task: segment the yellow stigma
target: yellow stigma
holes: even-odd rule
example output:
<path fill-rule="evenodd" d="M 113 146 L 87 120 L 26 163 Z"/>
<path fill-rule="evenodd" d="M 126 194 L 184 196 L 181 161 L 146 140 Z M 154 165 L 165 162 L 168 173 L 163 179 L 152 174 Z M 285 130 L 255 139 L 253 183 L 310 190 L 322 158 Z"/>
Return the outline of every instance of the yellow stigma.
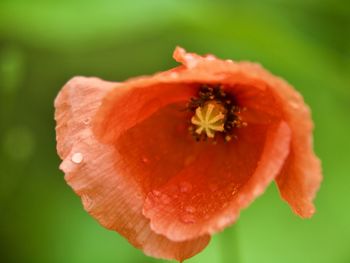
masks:
<path fill-rule="evenodd" d="M 225 115 L 226 111 L 224 107 L 220 104 L 214 101 L 209 101 L 201 107 L 196 108 L 195 113 L 191 120 L 191 123 L 196 126 L 195 132 L 200 136 L 203 132 L 210 138 L 214 138 L 215 132 L 219 131 L 220 132 L 224 131 Z"/>

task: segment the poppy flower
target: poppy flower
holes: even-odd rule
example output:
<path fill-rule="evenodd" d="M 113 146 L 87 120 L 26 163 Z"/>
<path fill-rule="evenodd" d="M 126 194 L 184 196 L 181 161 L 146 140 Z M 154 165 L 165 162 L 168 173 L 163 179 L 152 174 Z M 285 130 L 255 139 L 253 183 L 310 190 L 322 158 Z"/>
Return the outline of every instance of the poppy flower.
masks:
<path fill-rule="evenodd" d="M 212 55 L 200 56 L 178 47 L 174 53 L 174 59 L 182 64 L 176 68 L 150 76 L 139 77 L 120 83 L 107 82 L 96 78 L 75 77 L 62 88 L 55 101 L 55 112 L 58 154 L 63 160 L 59 168 L 65 173 L 65 180 L 81 198 L 85 209 L 106 228 L 117 231 L 136 247 L 142 249 L 145 254 L 161 258 L 183 260 L 198 253 L 208 245 L 211 235 L 234 223 L 238 218 L 240 210 L 246 207 L 263 192 L 272 181 L 276 182 L 281 196 L 299 217 L 306 218 L 313 216 L 314 210 L 313 200 L 321 182 L 320 162 L 313 152 L 312 132 L 313 126 L 309 109 L 298 92 L 284 80 L 271 74 L 258 64 L 218 59 Z"/>

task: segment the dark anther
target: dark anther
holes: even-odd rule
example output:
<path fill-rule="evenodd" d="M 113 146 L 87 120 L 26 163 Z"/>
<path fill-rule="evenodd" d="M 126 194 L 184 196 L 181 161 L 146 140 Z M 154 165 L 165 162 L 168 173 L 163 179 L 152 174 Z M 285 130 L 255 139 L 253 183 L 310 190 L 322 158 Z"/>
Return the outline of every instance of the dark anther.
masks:
<path fill-rule="evenodd" d="M 188 109 L 195 114 L 197 109 L 201 110 L 206 107 L 210 104 L 216 105 L 217 109 L 221 109 L 222 114 L 224 114 L 223 125 L 223 129 L 215 132 L 222 134 L 225 140 L 229 141 L 237 136 L 232 135 L 233 128 L 237 127 L 237 128 L 246 126 L 246 123 L 243 122 L 238 114 L 240 113 L 240 108 L 237 104 L 235 98 L 231 94 L 224 91 L 224 87 L 221 85 L 214 85 L 204 84 L 200 86 L 198 93 L 198 97 L 192 98 L 188 104 Z M 196 141 L 205 140 L 207 139 L 207 136 L 203 133 L 203 129 L 198 130 L 198 126 L 191 121 L 191 125 L 189 130 L 194 137 Z M 205 125 L 203 122 L 199 125 Z"/>

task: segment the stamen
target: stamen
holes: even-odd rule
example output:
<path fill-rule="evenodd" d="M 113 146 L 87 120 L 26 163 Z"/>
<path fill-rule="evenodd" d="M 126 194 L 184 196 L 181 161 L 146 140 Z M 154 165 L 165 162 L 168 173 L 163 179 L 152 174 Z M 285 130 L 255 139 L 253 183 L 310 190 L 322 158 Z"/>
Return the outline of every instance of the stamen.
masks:
<path fill-rule="evenodd" d="M 196 114 L 191 118 L 191 123 L 199 127 L 194 131 L 199 135 L 201 135 L 203 131 L 204 131 L 208 138 L 214 138 L 215 132 L 218 131 L 224 131 L 224 123 L 225 113 L 224 115 L 225 108 L 217 103 L 209 101 L 202 107 L 198 107 L 196 110 Z"/>
<path fill-rule="evenodd" d="M 197 141 L 208 138 L 215 138 L 216 133 L 220 133 L 225 141 L 228 142 L 238 137 L 233 134 L 233 129 L 247 126 L 247 123 L 242 121 L 239 115 L 241 111 L 245 111 L 245 108 L 241 108 L 235 103 L 235 99 L 224 91 L 221 86 L 202 85 L 199 90 L 198 94 L 199 98 L 191 98 L 191 99 L 188 105 L 188 109 L 195 113 L 191 119 L 191 123 L 189 130 Z M 212 142 L 216 144 L 216 138 Z"/>

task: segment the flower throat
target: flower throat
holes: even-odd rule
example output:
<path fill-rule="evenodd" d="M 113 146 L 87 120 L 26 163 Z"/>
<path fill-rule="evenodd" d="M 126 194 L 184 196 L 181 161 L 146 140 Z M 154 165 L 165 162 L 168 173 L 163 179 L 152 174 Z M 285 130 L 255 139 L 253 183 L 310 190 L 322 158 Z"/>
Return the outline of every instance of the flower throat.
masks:
<path fill-rule="evenodd" d="M 189 110 L 195 114 L 192 116 L 189 130 L 194 138 L 198 141 L 210 139 L 215 139 L 219 135 L 223 137 L 226 142 L 230 141 L 237 136 L 233 136 L 233 129 L 243 127 L 247 125 L 247 123 L 242 121 L 239 115 L 242 109 L 237 105 L 234 98 L 223 90 L 221 86 L 215 85 L 201 85 L 198 92 L 198 96 L 191 99 L 188 105 Z"/>

